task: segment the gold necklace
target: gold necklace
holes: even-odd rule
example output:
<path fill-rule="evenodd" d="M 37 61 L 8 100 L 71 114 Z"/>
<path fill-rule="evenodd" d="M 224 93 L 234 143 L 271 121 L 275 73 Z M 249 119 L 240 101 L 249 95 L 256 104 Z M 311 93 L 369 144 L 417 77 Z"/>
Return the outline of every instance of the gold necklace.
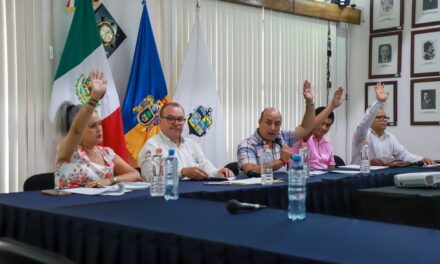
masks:
<path fill-rule="evenodd" d="M 94 155 L 93 156 L 89 154 L 87 154 L 89 158 L 89 160 L 95 163 L 97 163 L 98 159 L 99 152 L 98 151 L 96 147 L 94 147 L 93 150 Z"/>
<path fill-rule="evenodd" d="M 98 157 L 99 153 L 97 148 L 95 146 L 94 150 L 95 156 L 94 154 L 95 159 L 94 157 L 94 163 L 98 163 Z"/>

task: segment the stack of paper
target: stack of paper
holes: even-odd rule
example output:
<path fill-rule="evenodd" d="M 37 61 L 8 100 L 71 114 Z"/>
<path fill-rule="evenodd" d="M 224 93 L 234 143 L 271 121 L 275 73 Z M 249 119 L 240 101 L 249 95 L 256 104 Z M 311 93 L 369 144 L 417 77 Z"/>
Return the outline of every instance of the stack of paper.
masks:
<path fill-rule="evenodd" d="M 341 166 L 337 167 L 339 168 L 356 169 L 360 170 L 360 165 L 352 164 L 351 165 Z M 377 170 L 389 168 L 386 166 L 370 166 L 370 169 L 373 170 Z"/>
<path fill-rule="evenodd" d="M 250 178 L 238 180 L 234 180 L 215 182 L 205 182 L 206 185 L 248 185 L 261 184 L 261 178 L 253 177 L 255 178 Z M 273 181 L 274 183 L 279 182 L 283 182 L 283 180 L 279 179 L 274 179 Z"/>
<path fill-rule="evenodd" d="M 139 182 L 124 182 L 109 186 L 104 186 L 97 188 L 88 188 L 82 187 L 78 188 L 64 189 L 63 190 L 71 193 L 87 195 L 112 195 L 117 196 L 133 190 L 145 189 L 149 187 L 151 183 Z"/>

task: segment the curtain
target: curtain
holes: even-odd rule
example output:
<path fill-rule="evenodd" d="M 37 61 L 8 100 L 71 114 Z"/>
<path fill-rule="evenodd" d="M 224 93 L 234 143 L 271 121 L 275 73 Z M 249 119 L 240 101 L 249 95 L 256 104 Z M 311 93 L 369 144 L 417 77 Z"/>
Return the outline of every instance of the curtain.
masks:
<path fill-rule="evenodd" d="M 53 166 L 53 161 L 45 157 L 53 157 L 56 144 L 54 138 L 53 126 L 47 118 L 47 109 L 50 98 L 50 91 L 52 83 L 52 63 L 49 56 L 49 45 L 51 37 L 50 15 L 51 5 L 51 0 L 0 0 L 0 151 L 0 192 L 12 192 L 21 190 L 24 180 L 32 174 L 46 171 Z"/>
<path fill-rule="evenodd" d="M 226 123 L 228 156 L 231 161 L 236 160 L 236 152 L 238 143 L 253 133 L 258 126 L 258 119 L 263 108 L 272 106 L 278 108 L 283 116 L 283 128 L 294 128 L 301 122 L 305 107 L 302 95 L 302 84 L 307 78 L 315 89 L 315 106 L 326 105 L 326 73 L 328 21 L 303 17 L 215 0 L 203 0 L 201 4 L 201 22 L 212 59 L 212 64 L 216 78 L 218 91 Z M 162 64 L 171 95 L 174 93 L 195 17 L 196 0 L 163 0 L 163 49 Z M 333 51 L 335 55 L 336 23 L 330 23 Z"/>

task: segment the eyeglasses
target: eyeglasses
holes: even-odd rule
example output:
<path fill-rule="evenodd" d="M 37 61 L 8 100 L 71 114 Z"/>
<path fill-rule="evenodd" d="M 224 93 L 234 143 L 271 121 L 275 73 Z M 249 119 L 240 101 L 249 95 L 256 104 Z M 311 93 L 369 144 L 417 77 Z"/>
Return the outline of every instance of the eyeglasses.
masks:
<path fill-rule="evenodd" d="M 175 123 L 180 124 L 184 124 L 186 120 L 185 118 L 181 117 L 175 118 L 177 117 L 165 116 L 161 116 L 161 118 L 166 119 L 169 124 L 173 124 Z"/>
<path fill-rule="evenodd" d="M 375 118 L 379 120 L 384 120 L 388 121 L 390 118 L 391 117 L 385 116 L 376 116 Z"/>

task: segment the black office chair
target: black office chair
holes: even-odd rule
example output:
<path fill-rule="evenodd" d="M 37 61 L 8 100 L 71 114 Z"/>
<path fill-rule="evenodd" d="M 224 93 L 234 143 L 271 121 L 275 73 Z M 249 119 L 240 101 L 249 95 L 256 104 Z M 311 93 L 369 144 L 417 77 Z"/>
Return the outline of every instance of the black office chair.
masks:
<path fill-rule="evenodd" d="M 238 175 L 239 173 L 238 162 L 232 162 L 224 166 L 225 167 L 231 170 L 234 174 L 234 175 Z"/>
<path fill-rule="evenodd" d="M 336 155 L 334 155 L 335 164 L 336 167 L 345 166 L 345 164 L 344 160 L 340 157 Z"/>
<path fill-rule="evenodd" d="M 24 182 L 23 189 L 25 191 L 34 191 L 39 190 L 54 189 L 55 185 L 54 180 L 54 174 L 53 172 L 49 172 L 47 173 L 37 174 L 30 177 Z"/>
<path fill-rule="evenodd" d="M 55 264 L 59 263 L 66 264 L 70 264 L 74 262 L 64 257 L 48 251 L 26 244 L 17 241 L 10 238 L 0 238 L 0 263 L 16 263 L 39 264 Z"/>

